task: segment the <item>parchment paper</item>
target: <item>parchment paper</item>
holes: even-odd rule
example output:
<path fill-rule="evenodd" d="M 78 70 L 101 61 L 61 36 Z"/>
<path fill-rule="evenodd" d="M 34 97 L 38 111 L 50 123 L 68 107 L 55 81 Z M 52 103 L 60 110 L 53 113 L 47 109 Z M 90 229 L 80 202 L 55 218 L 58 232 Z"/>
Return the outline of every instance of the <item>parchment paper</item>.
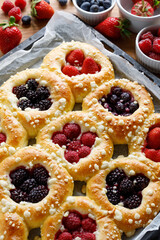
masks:
<path fill-rule="evenodd" d="M 39 67 L 41 63 L 44 56 L 51 50 L 60 44 L 64 41 L 72 41 L 72 40 L 84 42 L 91 44 L 99 49 L 101 52 L 109 57 L 113 65 L 116 72 L 116 77 L 125 77 L 131 80 L 136 81 L 146 86 L 146 87 L 151 93 L 154 99 L 155 108 L 157 112 L 160 112 L 160 88 L 150 81 L 145 75 L 141 73 L 137 70 L 128 62 L 124 59 L 112 53 L 105 49 L 103 45 L 94 35 L 90 27 L 88 27 L 77 18 L 73 15 L 69 13 L 61 11 L 57 11 L 49 22 L 46 27 L 46 31 L 44 37 L 37 41 L 30 50 L 20 50 L 11 55 L 1 62 L 0 67 L 0 84 L 7 80 L 10 76 L 18 72 L 27 68 Z M 160 227 L 160 214 L 158 214 L 156 218 L 152 222 L 152 223 L 142 230 L 138 230 L 134 236 L 130 238 L 123 237 L 123 239 L 132 240 L 140 240 L 144 236 L 146 232 L 156 230 Z M 77 192 L 77 196 L 81 194 Z"/>

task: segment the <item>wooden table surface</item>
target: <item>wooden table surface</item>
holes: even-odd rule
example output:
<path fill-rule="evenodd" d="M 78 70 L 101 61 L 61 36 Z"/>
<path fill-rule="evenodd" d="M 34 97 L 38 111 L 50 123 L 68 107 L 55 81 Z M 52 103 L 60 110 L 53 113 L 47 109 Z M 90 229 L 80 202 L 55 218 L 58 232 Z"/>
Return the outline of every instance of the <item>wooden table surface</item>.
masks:
<path fill-rule="evenodd" d="M 47 24 L 47 21 L 45 20 L 37 20 L 34 18 L 32 18 L 31 25 L 27 27 L 22 26 L 21 20 L 19 23 L 20 25 L 20 29 L 22 33 L 22 41 L 26 40 L 28 38 L 38 31 Z M 133 34 L 131 38 L 129 40 L 127 39 L 121 39 L 114 41 L 113 42 L 122 49 L 135 59 L 135 34 Z M 61 10 L 77 14 L 77 12 L 71 0 L 68 0 L 68 2 L 66 6 L 62 7 L 58 2 L 58 0 L 50 0 L 51 4 L 55 11 L 56 10 Z M 30 5 L 31 1 L 30 0 L 26 0 L 27 2 L 26 8 L 25 8 L 23 12 L 22 11 L 23 16 L 26 15 L 30 14 Z M 116 5 L 110 14 L 110 16 L 113 16 L 117 17 L 121 15 L 120 14 L 117 6 Z M 1 8 L 0 9 L 0 23 L 4 21 L 9 19 L 9 17 L 2 12 Z M 0 7 L 2 7 L 1 6 L 4 1 L 5 0 L 1 0 L 0 3 Z M 14 0 L 10 0 L 13 2 L 14 4 Z M 0 56 L 2 56 L 2 53 L 0 53 Z"/>

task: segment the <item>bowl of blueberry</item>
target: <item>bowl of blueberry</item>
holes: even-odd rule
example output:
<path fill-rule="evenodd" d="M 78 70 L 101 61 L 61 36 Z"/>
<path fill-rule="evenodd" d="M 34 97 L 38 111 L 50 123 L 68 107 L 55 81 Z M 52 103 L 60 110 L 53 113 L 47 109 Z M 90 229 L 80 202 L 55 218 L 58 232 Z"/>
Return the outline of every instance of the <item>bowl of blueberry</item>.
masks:
<path fill-rule="evenodd" d="M 115 6 L 116 0 L 73 0 L 73 3 L 77 11 L 80 18 L 87 23 L 93 26 L 96 25 L 105 19 L 114 6 Z"/>

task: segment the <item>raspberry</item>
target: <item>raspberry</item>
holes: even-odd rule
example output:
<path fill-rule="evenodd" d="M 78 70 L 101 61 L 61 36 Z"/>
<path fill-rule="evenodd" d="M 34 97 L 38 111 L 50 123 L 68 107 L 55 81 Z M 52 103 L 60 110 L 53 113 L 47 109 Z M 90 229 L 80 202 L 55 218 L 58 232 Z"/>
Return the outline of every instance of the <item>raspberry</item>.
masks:
<path fill-rule="evenodd" d="M 15 94 L 18 99 L 19 99 L 26 96 L 26 95 L 28 91 L 25 85 L 19 85 L 21 86 L 14 87 L 12 91 L 13 91 L 14 95 Z"/>
<path fill-rule="evenodd" d="M 38 186 L 36 180 L 33 178 L 29 179 L 28 179 L 25 181 L 24 182 L 20 187 L 20 188 L 23 192 L 27 192 L 28 193 L 34 188 Z"/>
<path fill-rule="evenodd" d="M 145 148 L 147 149 L 144 149 L 145 156 L 153 161 L 158 162 L 160 162 L 160 150 L 149 149 Z"/>
<path fill-rule="evenodd" d="M 15 169 L 16 170 L 11 171 L 9 176 L 10 176 L 12 184 L 13 184 L 17 187 L 21 185 L 29 176 L 29 171 L 23 167 L 19 167 Z"/>
<path fill-rule="evenodd" d="M 154 37 L 152 33 L 149 31 L 141 35 L 140 40 L 149 39 L 153 42 Z"/>
<path fill-rule="evenodd" d="M 37 97 L 39 100 L 43 100 L 48 98 L 50 95 L 50 93 L 47 87 L 43 86 L 42 86 L 38 88 L 36 92 L 37 93 Z"/>
<path fill-rule="evenodd" d="M 96 221 L 90 218 L 85 218 L 87 219 L 83 219 L 82 222 L 82 227 L 84 231 L 93 233 L 94 232 L 96 231 Z"/>
<path fill-rule="evenodd" d="M 91 151 L 90 147 L 86 146 L 82 146 L 78 151 L 78 153 L 80 158 L 84 158 L 89 155 Z"/>
<path fill-rule="evenodd" d="M 40 111 L 44 111 L 49 109 L 51 107 L 52 103 L 50 99 L 45 99 L 43 100 L 42 100 L 38 103 L 34 105 L 36 107 L 34 108 L 39 108 Z"/>
<path fill-rule="evenodd" d="M 30 100 L 28 99 L 22 99 L 18 102 L 17 106 L 18 104 L 18 108 L 19 107 L 23 110 L 25 110 L 27 108 L 32 108 L 33 105 L 32 104 Z"/>
<path fill-rule="evenodd" d="M 64 226 L 67 230 L 74 231 L 80 228 L 81 226 L 81 219 L 79 215 L 80 214 L 78 214 L 75 212 L 70 212 L 68 216 L 69 217 L 64 217 L 62 221 L 64 225 Z"/>
<path fill-rule="evenodd" d="M 109 187 L 107 189 L 107 196 L 109 201 L 114 205 L 118 204 L 120 201 L 120 195 L 118 190 L 117 187 L 113 186 Z"/>
<path fill-rule="evenodd" d="M 22 10 L 25 8 L 26 4 L 26 0 L 15 0 L 15 5 L 21 9 Z"/>
<path fill-rule="evenodd" d="M 6 142 L 6 135 L 4 133 L 0 133 L 0 145 L 2 142 Z"/>
<path fill-rule="evenodd" d="M 131 196 L 126 199 L 125 199 L 124 203 L 124 207 L 131 209 L 137 208 L 141 203 L 142 197 L 141 197 L 137 195 L 133 195 Z"/>
<path fill-rule="evenodd" d="M 60 234 L 58 238 L 58 240 L 72 240 L 72 235 L 68 232 L 64 232 Z"/>
<path fill-rule="evenodd" d="M 10 196 L 12 200 L 18 203 L 20 203 L 22 201 L 27 201 L 27 194 L 19 189 L 14 189 L 10 190 Z"/>
<path fill-rule="evenodd" d="M 8 13 L 12 8 L 14 8 L 14 4 L 9 0 L 5 0 L 2 5 L 1 8 L 4 12 L 5 14 L 9 14 Z"/>
<path fill-rule="evenodd" d="M 33 172 L 32 171 L 33 179 L 34 177 L 37 182 L 38 183 L 43 185 L 47 185 L 48 177 L 49 179 L 49 174 L 45 167 L 44 167 L 41 165 L 35 165 L 32 170 Z"/>
<path fill-rule="evenodd" d="M 76 67 L 68 65 L 67 65 L 63 67 L 62 70 L 63 74 L 68 75 L 70 77 L 75 76 L 80 74 L 80 73 Z"/>
<path fill-rule="evenodd" d="M 141 40 L 139 43 L 139 47 L 144 54 L 148 54 L 152 49 L 152 43 L 150 39 L 143 39 L 145 40 Z"/>
<path fill-rule="evenodd" d="M 70 150 L 75 151 L 79 150 L 80 147 L 81 149 L 81 142 L 78 140 L 74 140 L 76 141 L 73 141 L 68 144 L 67 145 L 67 150 Z"/>
<path fill-rule="evenodd" d="M 69 64 L 70 62 L 70 65 L 77 66 L 82 66 L 84 59 L 84 54 L 82 50 L 80 49 L 76 49 L 72 51 L 67 55 L 66 60 Z"/>
<path fill-rule="evenodd" d="M 160 149 L 160 127 L 154 127 L 156 128 L 151 129 L 148 134 L 147 137 L 147 142 L 148 148 L 154 149 L 158 150 L 156 149 Z"/>
<path fill-rule="evenodd" d="M 131 194 L 133 190 L 133 183 L 130 179 L 126 178 L 122 180 L 120 184 L 119 189 L 120 193 L 126 196 Z"/>
<path fill-rule="evenodd" d="M 156 53 L 160 54 L 160 38 L 158 38 L 154 40 L 153 43 L 153 51 Z"/>
<path fill-rule="evenodd" d="M 16 22 L 19 22 L 22 17 L 21 9 L 19 7 L 15 7 L 11 9 L 8 13 L 8 15 L 9 17 L 14 16 L 16 20 Z"/>
<path fill-rule="evenodd" d="M 113 185 L 116 183 L 119 183 L 122 179 L 126 177 L 126 175 L 122 169 L 116 168 L 108 174 L 106 178 L 106 180 L 107 184 L 112 186 Z"/>
<path fill-rule="evenodd" d="M 26 83 L 27 86 L 29 90 L 35 91 L 36 90 L 38 86 L 38 82 L 34 79 L 28 79 Z"/>
<path fill-rule="evenodd" d="M 67 144 L 67 139 L 65 135 L 63 133 L 59 132 L 55 132 L 54 134 L 53 132 L 52 138 L 51 138 L 53 143 L 58 144 L 61 148 L 62 146 Z"/>
<path fill-rule="evenodd" d="M 95 140 L 97 136 L 97 134 L 90 132 L 86 132 L 84 133 L 83 133 L 80 140 L 81 140 L 82 144 L 86 145 L 84 146 L 92 147 L 95 142 Z"/>
<path fill-rule="evenodd" d="M 160 54 L 152 52 L 151 51 L 148 55 L 149 57 L 155 60 L 156 60 L 160 61 Z"/>
<path fill-rule="evenodd" d="M 134 188 L 137 192 L 141 191 L 148 186 L 149 182 L 149 179 L 145 176 L 142 174 L 137 174 L 137 175 L 133 177 L 133 180 Z"/>
<path fill-rule="evenodd" d="M 63 132 L 66 136 L 67 138 L 71 140 L 75 139 L 80 135 L 81 131 L 80 126 L 78 124 L 74 123 L 68 123 L 66 124 L 65 124 L 63 128 Z"/>
<path fill-rule="evenodd" d="M 96 238 L 94 234 L 92 233 L 82 233 L 81 238 L 81 240 L 96 240 Z"/>
<path fill-rule="evenodd" d="M 77 152 L 75 151 L 65 151 L 64 155 L 66 160 L 71 163 L 77 163 L 79 160 L 79 156 Z"/>
<path fill-rule="evenodd" d="M 49 192 L 48 188 L 43 185 L 39 185 L 38 187 L 33 188 L 30 192 L 28 196 L 29 202 L 36 203 L 40 201 L 47 196 L 48 192 Z"/>

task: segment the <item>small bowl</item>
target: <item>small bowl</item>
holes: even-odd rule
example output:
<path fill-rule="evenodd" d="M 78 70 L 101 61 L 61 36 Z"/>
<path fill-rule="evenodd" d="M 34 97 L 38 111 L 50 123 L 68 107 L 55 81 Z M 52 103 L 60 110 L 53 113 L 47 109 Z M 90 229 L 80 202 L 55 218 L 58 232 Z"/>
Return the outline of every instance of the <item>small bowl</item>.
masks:
<path fill-rule="evenodd" d="M 143 29 L 139 32 L 136 38 L 136 56 L 138 61 L 145 67 L 149 70 L 155 73 L 160 73 L 160 61 L 156 60 L 153 59 L 144 54 L 139 47 L 139 43 L 138 45 L 140 38 L 140 36 L 145 33 L 149 31 L 153 32 L 159 29 L 157 28 L 160 28 L 160 24 L 158 25 L 150 26 Z"/>
<path fill-rule="evenodd" d="M 116 1 L 117 0 L 112 0 L 112 2 L 111 6 L 107 9 L 101 12 L 89 12 L 82 9 L 78 6 L 77 1 L 78 0 L 73 0 L 73 3 L 74 5 L 77 10 L 79 17 L 85 22 L 90 25 L 94 26 L 101 22 L 106 18 L 107 18 L 108 15 L 115 5 Z"/>
<path fill-rule="evenodd" d="M 124 18 L 126 18 L 131 21 L 129 22 L 131 23 L 129 29 L 133 32 L 137 33 L 142 29 L 150 25 L 156 25 L 160 19 L 160 6 L 159 8 L 155 10 L 154 15 L 150 17 L 142 17 L 131 14 L 131 10 L 134 4 L 133 4 L 132 0 L 117 0 L 117 4 L 121 13 Z"/>

